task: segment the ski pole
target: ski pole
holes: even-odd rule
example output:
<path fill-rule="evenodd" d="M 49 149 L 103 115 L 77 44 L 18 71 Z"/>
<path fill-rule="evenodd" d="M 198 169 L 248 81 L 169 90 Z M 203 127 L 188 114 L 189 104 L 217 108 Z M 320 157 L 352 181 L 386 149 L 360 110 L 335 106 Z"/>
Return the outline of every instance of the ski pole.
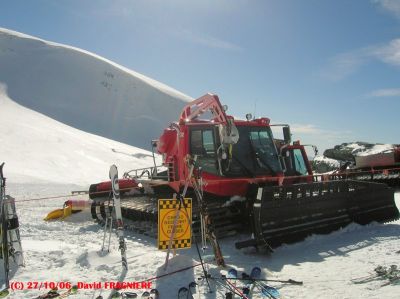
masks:
<path fill-rule="evenodd" d="M 198 244 L 195 236 L 194 239 L 196 247 L 199 257 L 200 261 L 206 281 L 208 285 L 209 289 L 209 293 L 212 293 L 211 287 L 208 279 L 208 275 L 206 269 L 205 270 L 203 259 L 202 259 Z"/>
<path fill-rule="evenodd" d="M 236 287 L 233 283 L 228 280 L 230 279 L 225 278 L 225 280 L 229 286 L 233 288 L 236 292 L 235 293 L 237 292 L 241 298 L 245 299 L 249 299 L 244 293 L 243 295 L 243 291 L 242 293 L 239 288 Z"/>
<path fill-rule="evenodd" d="M 303 281 L 297 281 L 292 279 L 284 280 L 267 279 L 263 279 L 259 278 L 261 279 L 251 279 L 252 280 L 258 282 L 256 281 L 263 282 L 275 282 L 286 283 L 298 285 L 303 285 Z M 248 280 L 250 279 L 237 278 L 229 278 L 232 280 Z"/>

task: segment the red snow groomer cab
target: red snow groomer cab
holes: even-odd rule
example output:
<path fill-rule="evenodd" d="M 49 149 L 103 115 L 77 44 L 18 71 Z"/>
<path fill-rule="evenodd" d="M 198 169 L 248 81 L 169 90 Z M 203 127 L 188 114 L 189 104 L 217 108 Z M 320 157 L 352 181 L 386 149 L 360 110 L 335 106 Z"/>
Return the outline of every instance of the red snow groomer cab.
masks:
<path fill-rule="evenodd" d="M 394 202 L 394 191 L 383 184 L 379 184 L 352 180 L 325 180 L 313 175 L 304 147 L 298 142 L 292 143 L 289 125 L 283 125 L 284 140 L 274 139 L 269 118 L 253 119 L 249 114 L 246 120 L 237 120 L 227 114 L 217 95 L 207 94 L 183 107 L 178 123 L 171 124 L 153 144 L 162 156 L 163 166 L 167 169 L 162 172 L 156 166 L 146 170 L 135 170 L 125 174 L 125 179 L 129 179 L 140 185 L 142 192 L 127 194 L 121 201 L 123 215 L 130 220 L 157 220 L 157 211 L 155 203 L 157 198 L 172 198 L 173 193 L 181 192 L 189 181 L 188 196 L 193 188 L 189 178 L 191 167 L 189 161 L 195 161 L 193 175 L 201 177 L 201 186 L 209 213 L 212 218 L 216 234 L 220 236 L 244 229 L 252 233 L 252 237 L 247 240 L 236 243 L 236 247 L 257 246 L 266 243 L 273 246 L 302 239 L 309 234 L 328 232 L 348 224 L 353 221 L 363 224 L 373 221 L 387 221 L 398 219 L 399 213 Z M 104 215 L 104 201 L 99 200 L 92 210 L 94 217 L 102 221 L 100 215 Z M 93 193 L 96 187 L 91 187 Z M 196 218 L 194 214 L 194 226 Z"/>

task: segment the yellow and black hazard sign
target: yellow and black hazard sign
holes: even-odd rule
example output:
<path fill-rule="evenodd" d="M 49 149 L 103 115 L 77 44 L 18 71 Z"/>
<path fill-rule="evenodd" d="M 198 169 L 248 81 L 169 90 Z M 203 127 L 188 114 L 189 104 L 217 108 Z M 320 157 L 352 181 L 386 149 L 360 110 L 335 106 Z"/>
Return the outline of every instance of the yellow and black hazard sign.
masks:
<path fill-rule="evenodd" d="M 184 205 L 179 208 L 180 204 L 179 200 L 175 199 L 160 199 L 158 203 L 158 249 L 162 250 L 164 249 L 168 249 L 169 242 L 172 234 L 175 221 L 176 223 L 175 233 L 171 245 L 171 249 L 176 249 L 191 248 L 191 240 L 192 234 L 191 230 L 192 208 L 192 199 L 188 198 L 184 198 Z M 176 216 L 179 210 L 179 218 L 176 220 Z"/>

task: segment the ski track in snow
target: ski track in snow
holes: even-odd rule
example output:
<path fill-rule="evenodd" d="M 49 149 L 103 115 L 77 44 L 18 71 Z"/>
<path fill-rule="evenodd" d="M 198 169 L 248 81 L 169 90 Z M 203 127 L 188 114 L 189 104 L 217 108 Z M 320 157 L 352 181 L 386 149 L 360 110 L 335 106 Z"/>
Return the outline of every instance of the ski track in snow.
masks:
<path fill-rule="evenodd" d="M 275 283 L 269 283 L 280 289 L 283 298 L 393 298 L 395 293 L 400 294 L 400 285 L 379 287 L 383 280 L 378 280 L 363 284 L 352 284 L 350 279 L 367 275 L 378 265 L 398 264 L 400 256 L 397 252 L 400 247 L 399 233 L 400 221 L 383 224 L 374 223 L 366 226 L 352 224 L 341 230 L 327 235 L 314 235 L 299 243 L 281 246 L 271 255 L 256 252 L 250 248 L 239 251 L 234 248 L 234 242 L 248 237 L 243 235 L 221 240 L 221 245 L 228 267 L 222 271 L 213 264 L 210 258 L 206 258 L 210 273 L 216 276 L 234 266 L 239 272 L 244 271 L 249 272 L 253 266 L 260 266 L 263 270 L 262 276 L 274 279 L 292 279 L 304 281 L 304 286 Z M 47 282 L 98 282 L 117 281 L 122 269 L 117 236 L 113 232 L 111 240 L 111 253 L 104 253 L 100 251 L 102 245 L 103 231 L 99 225 L 93 222 L 88 211 L 76 214 L 64 221 L 43 222 L 43 218 L 48 212 L 61 207 L 66 198 L 18 202 L 18 200 L 68 194 L 76 185 L 39 184 L 9 184 L 6 192 L 16 198 L 19 217 L 22 242 L 27 267 L 14 268 L 11 275 L 11 280 L 26 283 L 30 281 Z M 129 268 L 125 281 L 140 281 L 165 273 L 163 268 L 166 253 L 157 250 L 155 239 L 131 232 L 126 230 L 127 254 Z M 202 275 L 201 266 L 189 270 L 153 281 L 153 287 L 157 287 L 161 293 L 161 298 L 175 298 L 179 288 L 187 285 Z M 170 260 L 169 272 L 198 263 L 197 253 L 194 244 L 192 249 L 179 251 L 177 255 Z M 216 292 L 210 293 L 204 281 L 199 281 L 200 298 L 223 298 L 225 291 L 219 287 Z M 111 290 L 90 290 L 80 289 L 78 294 L 70 298 L 94 298 L 101 293 L 106 299 Z M 45 292 L 45 290 L 14 291 L 9 298 L 31 298 Z M 396 198 L 398 206 L 400 201 L 400 193 L 396 193 Z M 208 249 L 205 254 L 212 255 L 212 250 Z M 143 290 L 134 290 L 140 295 Z M 255 294 L 252 298 L 263 298 Z M 215 284 L 211 281 L 212 288 L 215 290 Z"/>

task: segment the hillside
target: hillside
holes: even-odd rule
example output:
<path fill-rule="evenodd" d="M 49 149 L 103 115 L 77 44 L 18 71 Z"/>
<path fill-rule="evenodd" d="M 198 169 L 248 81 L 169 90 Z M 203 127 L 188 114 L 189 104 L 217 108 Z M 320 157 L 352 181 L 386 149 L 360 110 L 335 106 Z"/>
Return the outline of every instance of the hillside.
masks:
<path fill-rule="evenodd" d="M 47 41 L 9 30 L 0 28 L 0 83 L 6 84 L 8 96 L 19 104 L 48 116 L 63 123 L 87 132 L 139 147 L 149 149 L 151 140 L 158 138 L 164 127 L 176 119 L 185 103 L 191 98 L 165 85 L 87 51 Z"/>
<path fill-rule="evenodd" d="M 121 174 L 125 171 L 152 165 L 152 157 L 151 152 L 78 130 L 56 121 L 44 115 L 22 106 L 9 99 L 0 84 L 0 162 L 6 162 L 8 181 L 12 183 L 51 182 L 60 184 L 75 184 L 83 186 L 91 183 L 108 179 L 108 169 L 110 165 L 115 164 L 120 167 Z"/>

